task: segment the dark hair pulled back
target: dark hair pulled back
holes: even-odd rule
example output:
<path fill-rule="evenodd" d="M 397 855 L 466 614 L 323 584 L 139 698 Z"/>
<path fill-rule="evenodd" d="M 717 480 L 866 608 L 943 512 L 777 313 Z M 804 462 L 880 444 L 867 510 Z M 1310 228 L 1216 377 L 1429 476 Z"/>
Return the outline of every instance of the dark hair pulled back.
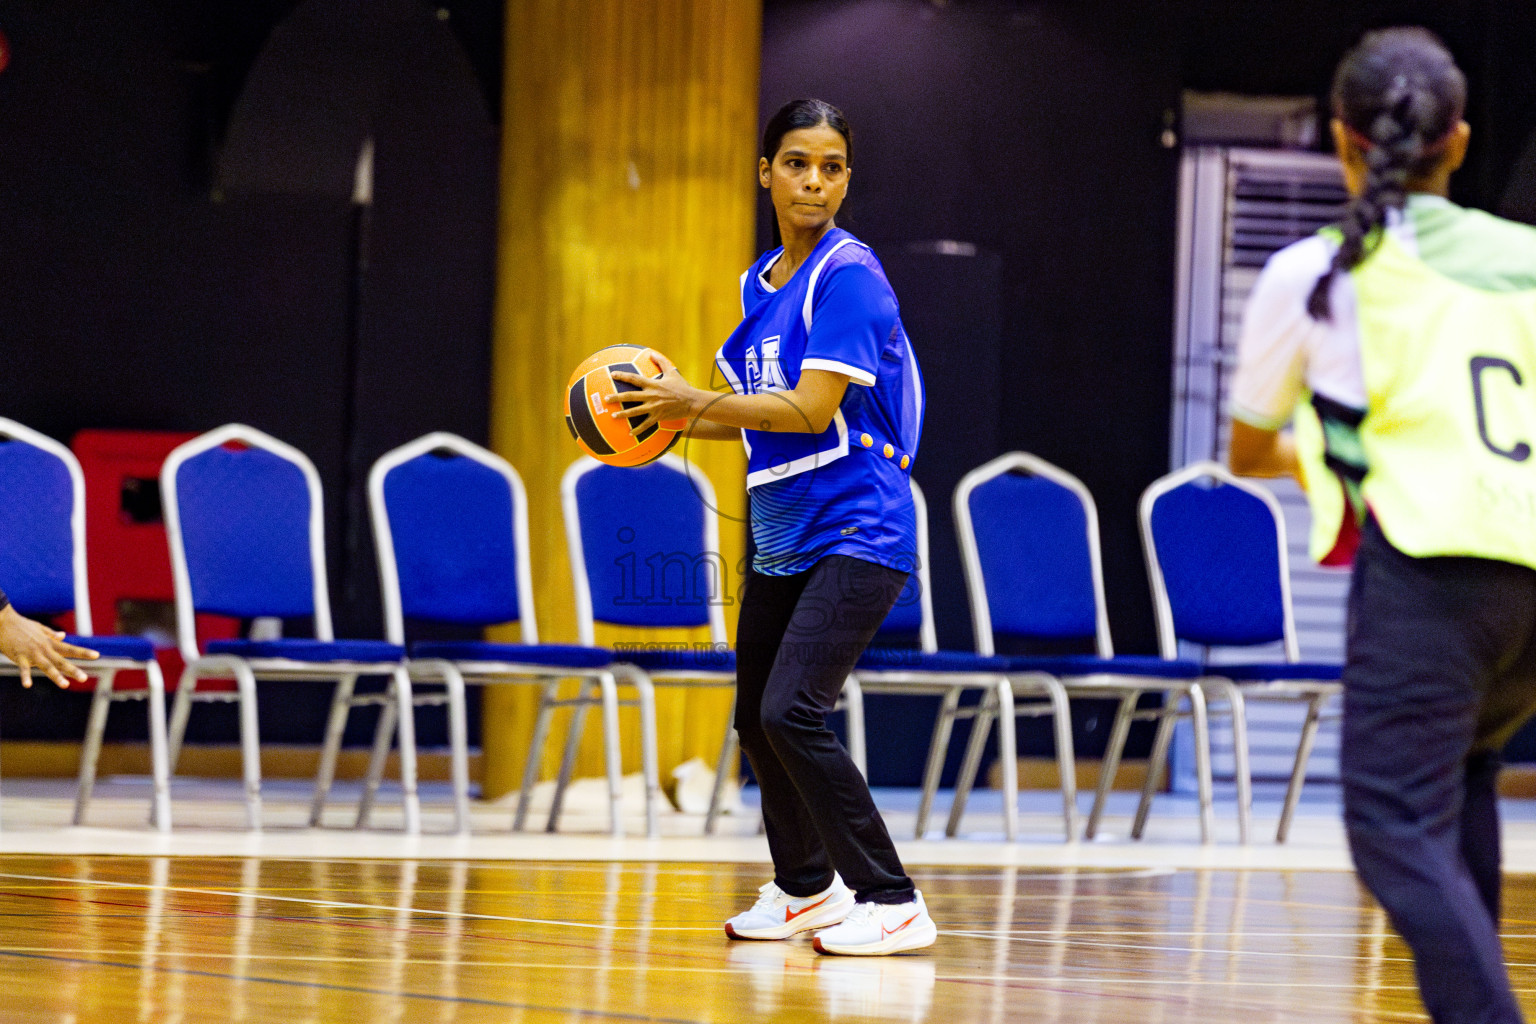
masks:
<path fill-rule="evenodd" d="M 1346 127 L 1367 161 L 1367 175 L 1362 193 L 1351 200 L 1338 227 L 1344 238 L 1327 272 L 1318 279 L 1308 299 L 1307 310 L 1314 320 L 1331 320 L 1330 288 L 1336 274 L 1352 270 L 1373 252 L 1390 210 L 1404 207 L 1409 181 L 1433 171 L 1451 134 L 1463 116 L 1467 83 L 1449 51 L 1433 33 L 1421 28 L 1403 27 L 1371 31 L 1343 58 L 1336 71 L 1332 87 L 1332 112 Z"/>
<path fill-rule="evenodd" d="M 847 120 L 841 110 L 826 101 L 812 98 L 804 98 L 788 101 L 769 119 L 763 133 L 761 155 L 772 163 L 785 135 L 794 130 L 816 127 L 825 124 L 841 134 L 845 140 L 847 161 L 851 166 L 853 153 L 852 132 Z"/>

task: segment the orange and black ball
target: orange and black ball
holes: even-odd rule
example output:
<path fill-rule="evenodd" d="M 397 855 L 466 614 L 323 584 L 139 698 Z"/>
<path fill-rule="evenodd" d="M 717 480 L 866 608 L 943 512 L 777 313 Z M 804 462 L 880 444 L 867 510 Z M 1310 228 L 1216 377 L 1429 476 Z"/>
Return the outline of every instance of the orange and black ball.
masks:
<path fill-rule="evenodd" d="M 640 416 L 614 418 L 610 415 L 614 408 L 607 400 L 609 396 L 635 390 L 635 385 L 615 380 L 611 373 L 620 372 L 659 377 L 664 371 L 651 349 L 632 345 L 614 345 L 602 348 L 578 365 L 568 382 L 565 399 L 565 419 L 572 436 L 587 454 L 609 465 L 631 467 L 649 463 L 664 454 L 676 441 L 685 421 L 666 421 L 654 424 L 637 434 L 631 433 Z M 623 403 L 621 407 L 633 406 L 639 403 Z"/>

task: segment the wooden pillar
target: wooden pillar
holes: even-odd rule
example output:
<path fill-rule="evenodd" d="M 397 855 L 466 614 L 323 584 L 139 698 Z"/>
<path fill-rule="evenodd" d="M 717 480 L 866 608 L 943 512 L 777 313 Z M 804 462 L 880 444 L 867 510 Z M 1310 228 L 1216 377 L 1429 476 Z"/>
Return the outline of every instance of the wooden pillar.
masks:
<path fill-rule="evenodd" d="M 492 445 L 518 468 L 527 487 L 539 632 L 545 642 L 575 642 L 573 597 L 559 505 L 560 475 L 579 454 L 562 421 L 562 391 L 572 367 L 601 346 L 622 342 L 651 346 L 671 357 L 690 380 L 708 387 L 714 352 L 740 318 L 738 276 L 752 259 L 761 0 L 508 0 L 497 292 L 492 383 Z M 487 687 L 483 718 L 484 794 L 492 799 L 517 787 L 537 696 L 530 686 Z M 712 758 L 726 723 L 728 694 L 674 692 L 657 694 L 662 775 L 691 755 Z M 697 442 L 688 455 L 710 475 L 721 497 L 723 556 L 734 571 L 744 553 L 744 462 L 739 445 Z M 595 714 L 577 769 L 581 775 L 601 772 Z M 638 771 L 638 730 L 631 710 L 623 716 L 627 771 Z M 557 765 L 560 719 L 543 764 L 546 777 Z M 646 636 L 599 630 L 598 643 Z M 734 604 L 725 613 L 734 630 Z"/>

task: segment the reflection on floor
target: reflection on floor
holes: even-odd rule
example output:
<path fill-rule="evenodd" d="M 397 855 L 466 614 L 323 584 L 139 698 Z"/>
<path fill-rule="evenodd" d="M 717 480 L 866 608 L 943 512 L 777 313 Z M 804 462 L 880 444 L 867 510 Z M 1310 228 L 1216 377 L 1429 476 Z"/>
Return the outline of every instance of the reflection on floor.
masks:
<path fill-rule="evenodd" d="M 804 938 L 784 943 L 732 943 L 723 936 L 719 921 L 754 897 L 763 872 L 753 865 L 49 856 L 0 856 L 0 983 L 6 1020 L 229 1021 L 329 1022 L 347 1020 L 781 1022 L 817 1020 L 975 1022 L 1345 1022 L 1416 1018 L 1417 1002 L 1406 953 L 1345 872 L 914 868 L 941 930 L 940 942 L 920 954 L 872 959 L 821 958 Z M 1511 917 L 1530 917 L 1536 891 L 1527 878 L 1511 884 Z M 1509 936 L 1511 960 L 1529 961 L 1530 935 Z M 1529 985 L 1529 969 L 1516 966 L 1516 986 Z"/>
<path fill-rule="evenodd" d="M 639 807 L 632 807 L 626 837 L 608 837 L 602 794 L 577 794 L 560 833 L 509 833 L 509 806 L 476 805 L 471 836 L 453 836 L 446 792 L 428 787 L 423 836 L 402 835 L 399 809 L 386 803 L 369 831 L 351 829 L 356 789 L 340 788 L 321 828 L 307 828 L 307 785 L 269 781 L 264 830 L 247 831 L 237 783 L 178 781 L 175 831 L 163 836 L 146 827 L 147 783 L 133 778 L 107 781 L 85 827 L 69 826 L 73 787 L 57 781 L 6 779 L 0 790 L 0 1020 L 65 1022 L 344 1021 L 662 1021 L 680 1024 L 757 1021 L 1030 1022 L 1350 1022 L 1423 1020 L 1405 950 L 1349 873 L 1334 788 L 1310 787 L 1287 845 L 1270 839 L 1280 791 L 1259 789 L 1254 843 L 1238 845 L 1226 791 L 1217 843 L 1201 846 L 1191 797 L 1160 796 L 1146 840 L 1126 839 L 1134 795 L 1117 796 L 1101 841 L 1064 843 L 1054 793 L 1025 794 L 1020 841 L 1003 842 L 998 794 L 977 793 L 961 837 L 902 841 L 901 850 L 941 929 L 940 942 L 919 954 L 870 960 L 818 957 L 807 942 L 730 943 L 720 921 L 754 900 L 768 857 L 752 805 L 703 838 L 699 815 L 665 815 L 661 839 L 642 838 Z M 1506 801 L 1507 949 L 1514 984 L 1532 1010 L 1536 999 L 1536 801 Z M 876 796 L 896 836 L 912 834 L 916 794 L 882 789 Z"/>

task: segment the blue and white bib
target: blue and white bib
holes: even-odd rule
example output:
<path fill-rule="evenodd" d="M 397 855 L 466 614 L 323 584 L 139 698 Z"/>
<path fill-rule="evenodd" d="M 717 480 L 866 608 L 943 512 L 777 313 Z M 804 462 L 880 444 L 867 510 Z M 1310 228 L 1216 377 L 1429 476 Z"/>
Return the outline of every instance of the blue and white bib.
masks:
<path fill-rule="evenodd" d="M 916 561 L 915 519 L 907 476 L 918 447 L 924 400 L 920 369 L 900 319 L 897 301 L 874 253 L 845 230 L 830 230 L 781 290 L 767 284 L 767 272 L 783 252 L 778 248 L 762 255 L 740 279 L 744 319 L 716 355 L 716 367 L 737 394 L 757 394 L 794 389 L 805 369 L 824 369 L 848 375 L 851 383 L 829 427 L 819 434 L 743 430 L 757 572 L 783 576 L 807 570 L 826 555 L 845 554 L 910 572 Z"/>

